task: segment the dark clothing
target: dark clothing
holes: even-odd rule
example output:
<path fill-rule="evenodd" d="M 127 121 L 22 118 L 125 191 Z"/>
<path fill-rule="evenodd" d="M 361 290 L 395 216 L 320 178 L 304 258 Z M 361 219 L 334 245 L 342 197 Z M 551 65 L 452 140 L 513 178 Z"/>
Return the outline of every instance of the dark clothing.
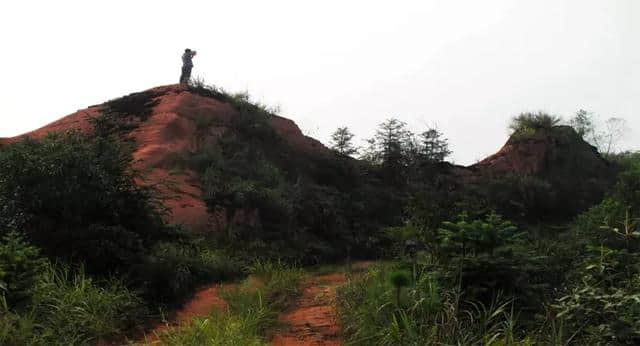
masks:
<path fill-rule="evenodd" d="M 195 52 L 193 51 L 188 51 L 190 52 L 185 52 L 182 56 L 183 66 L 193 67 L 193 64 L 192 59 L 195 55 Z"/>
<path fill-rule="evenodd" d="M 183 66 L 182 68 L 182 72 L 180 78 L 180 83 L 182 84 L 186 84 L 189 82 L 191 74 L 192 66 Z"/>
<path fill-rule="evenodd" d="M 193 65 L 192 58 L 195 56 L 196 52 L 194 51 L 186 51 L 182 56 L 183 65 L 182 68 L 182 72 L 180 78 L 180 83 L 182 84 L 186 84 L 189 82 Z"/>

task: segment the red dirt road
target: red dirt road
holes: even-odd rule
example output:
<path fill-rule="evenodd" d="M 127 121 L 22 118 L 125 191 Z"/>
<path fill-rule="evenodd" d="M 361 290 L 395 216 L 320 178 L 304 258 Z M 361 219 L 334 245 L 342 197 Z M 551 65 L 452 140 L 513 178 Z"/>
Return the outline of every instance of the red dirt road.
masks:
<path fill-rule="evenodd" d="M 302 295 L 294 307 L 279 318 L 286 325 L 286 329 L 275 335 L 272 342 L 273 346 L 341 346 L 341 331 L 335 307 L 336 288 L 348 280 L 343 272 L 312 277 L 306 284 Z"/>
<path fill-rule="evenodd" d="M 214 284 L 200 289 L 188 303 L 183 306 L 180 310 L 176 311 L 170 325 L 164 324 L 160 324 L 150 331 L 146 335 L 142 341 L 146 344 L 155 345 L 160 345 L 159 335 L 168 330 L 173 326 L 178 326 L 193 319 L 205 317 L 215 310 L 223 310 L 227 309 L 227 304 L 221 296 L 222 291 L 232 286 L 234 284 Z"/>

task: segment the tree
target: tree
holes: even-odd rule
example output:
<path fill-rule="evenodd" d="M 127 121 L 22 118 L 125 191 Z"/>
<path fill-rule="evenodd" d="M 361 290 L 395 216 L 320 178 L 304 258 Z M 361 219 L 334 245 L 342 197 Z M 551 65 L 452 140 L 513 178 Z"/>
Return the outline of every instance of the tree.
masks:
<path fill-rule="evenodd" d="M 339 127 L 331 136 L 332 140 L 331 143 L 331 148 L 339 153 L 343 155 L 349 156 L 357 154 L 358 150 L 353 146 L 352 141 L 354 134 L 349 131 L 348 127 Z"/>
<path fill-rule="evenodd" d="M 492 212 L 483 218 L 470 219 L 466 213 L 460 214 L 456 222 L 444 221 L 440 230 L 440 235 L 443 246 L 463 258 L 470 254 L 476 256 L 483 254 L 493 255 L 495 249 L 500 246 L 513 244 L 519 240 L 523 233 L 517 232 L 517 227 L 509 221 L 504 219 L 498 214 Z"/>
<path fill-rule="evenodd" d="M 622 118 L 612 117 L 605 122 L 605 126 L 604 131 L 601 136 L 602 136 L 602 142 L 601 140 L 599 151 L 604 154 L 607 155 L 611 154 L 616 151 L 619 143 L 624 137 L 628 131 L 628 126 L 626 120 Z"/>
<path fill-rule="evenodd" d="M 580 109 L 573 118 L 570 118 L 569 125 L 572 126 L 581 137 L 586 138 L 587 135 L 592 135 L 594 131 L 594 123 L 593 114 L 588 112 L 584 109 Z"/>
<path fill-rule="evenodd" d="M 90 273 L 104 273 L 114 270 L 124 269 L 140 262 L 146 248 L 154 244 L 164 230 L 163 209 L 159 200 L 154 197 L 154 187 L 139 187 L 135 181 L 139 174 L 130 169 L 131 155 L 119 142 L 99 136 L 88 137 L 78 132 L 50 134 L 41 140 L 29 139 L 4 147 L 0 154 L 0 204 L 8 203 L 0 208 L 0 233 L 20 228 L 34 245 L 40 247 L 45 256 L 84 262 Z"/>
<path fill-rule="evenodd" d="M 407 124 L 395 118 L 390 118 L 379 125 L 374 138 L 368 140 L 370 147 L 368 155 L 374 163 L 380 164 L 388 183 L 395 184 L 403 184 L 407 167 L 410 163 L 412 154 L 416 148 L 414 136 L 407 128 Z"/>
<path fill-rule="evenodd" d="M 628 131 L 628 125 L 625 119 L 616 117 L 609 118 L 604 123 L 600 122 L 599 117 L 593 113 L 580 109 L 573 118 L 570 119 L 569 123 L 583 139 L 597 148 L 600 153 L 607 155 L 611 154 L 616 151 L 619 143 L 625 136 Z"/>
<path fill-rule="evenodd" d="M 442 133 L 435 128 L 429 128 L 428 130 L 420 134 L 421 143 L 419 152 L 421 157 L 429 161 L 438 162 L 442 162 L 445 158 L 451 154 L 448 145 L 448 140 L 444 138 Z"/>

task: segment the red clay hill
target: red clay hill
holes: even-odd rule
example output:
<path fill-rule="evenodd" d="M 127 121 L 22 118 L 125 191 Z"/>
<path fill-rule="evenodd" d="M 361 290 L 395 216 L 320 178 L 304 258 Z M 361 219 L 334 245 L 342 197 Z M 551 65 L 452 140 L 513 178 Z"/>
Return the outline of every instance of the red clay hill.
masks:
<path fill-rule="evenodd" d="M 537 217 L 550 217 L 554 214 L 565 216 L 574 215 L 599 202 L 614 183 L 618 170 L 617 166 L 606 160 L 599 154 L 596 148 L 588 143 L 570 126 L 558 125 L 547 128 L 541 128 L 532 133 L 512 135 L 504 146 L 496 153 L 473 165 L 461 170 L 464 180 L 473 185 L 482 185 L 485 191 L 494 189 L 484 194 L 500 195 L 504 203 L 526 209 L 537 209 Z"/>
<path fill-rule="evenodd" d="M 179 85 L 168 85 L 133 94 L 76 112 L 34 131 L 12 138 L 0 139 L 0 144 L 14 142 L 26 137 L 39 138 L 50 132 L 77 130 L 90 133 L 93 128 L 91 121 L 107 110 L 137 116 L 128 118 L 131 123 L 126 137 L 136 143 L 133 155 L 135 168 L 146 173 L 147 178 L 139 184 L 162 184 L 161 192 L 166 196 L 165 204 L 171 212 L 171 221 L 184 224 L 195 231 L 220 227 L 220 222 L 226 222 L 224 214 L 209 212 L 203 197 L 203 190 L 198 174 L 191 170 L 173 170 L 170 165 L 176 155 L 206 147 L 215 146 L 222 137 L 234 130 L 234 119 L 240 116 L 240 110 L 228 99 L 208 95 L 197 89 Z M 566 178 L 572 182 L 572 188 L 595 190 L 580 198 L 592 200 L 600 198 L 611 182 L 613 168 L 588 144 L 582 140 L 572 128 L 565 126 L 557 126 L 525 138 L 512 137 L 499 152 L 474 165 L 467 167 L 454 166 L 451 172 L 465 182 L 473 184 L 482 184 L 493 177 L 511 174 L 535 176 L 564 184 L 561 180 Z M 333 155 L 331 151 L 315 139 L 305 136 L 294 122 L 285 118 L 273 115 L 269 119 L 269 124 L 282 139 L 296 152 L 316 157 Z M 240 215 L 241 218 L 251 218 L 251 215 Z"/>
<path fill-rule="evenodd" d="M 0 139 L 0 144 L 7 144 L 29 137 L 38 139 L 50 132 L 74 130 L 90 133 L 93 128 L 91 121 L 113 106 L 119 107 L 123 102 L 144 103 L 149 106 L 144 117 L 139 119 L 127 137 L 135 141 L 136 148 L 133 154 L 136 169 L 146 173 L 147 178 L 140 184 L 156 184 L 161 183 L 166 205 L 171 212 L 171 220 L 176 223 L 181 223 L 193 229 L 205 229 L 220 221 L 218 216 L 210 214 L 203 199 L 202 190 L 197 174 L 191 170 L 172 171 L 168 164 L 174 156 L 187 151 L 193 151 L 205 145 L 214 145 L 227 131 L 231 131 L 232 119 L 238 116 L 238 110 L 233 107 L 231 103 L 190 91 L 189 87 L 178 85 L 170 85 L 155 88 L 84 109 L 64 117 L 43 127 L 16 137 Z M 272 116 L 269 122 L 278 135 L 297 151 L 312 155 L 328 155 L 332 152 L 318 141 L 304 135 L 293 121 L 279 116 Z"/>

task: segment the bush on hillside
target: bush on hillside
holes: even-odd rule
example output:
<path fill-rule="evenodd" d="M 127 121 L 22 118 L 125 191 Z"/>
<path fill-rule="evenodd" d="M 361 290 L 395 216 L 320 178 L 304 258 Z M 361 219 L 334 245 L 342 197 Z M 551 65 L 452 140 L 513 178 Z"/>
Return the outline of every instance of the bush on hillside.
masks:
<path fill-rule="evenodd" d="M 199 285 L 209 282 L 218 282 L 232 279 L 243 275 L 244 263 L 222 251 L 216 251 L 193 242 L 161 242 L 155 245 L 141 263 L 133 267 L 133 280 L 136 286 L 142 290 L 145 298 L 154 301 L 169 303 L 179 302 L 189 294 Z"/>
<path fill-rule="evenodd" d="M 14 231 L 3 236 L 0 246 L 0 296 L 8 307 L 13 307 L 20 304 L 25 304 L 27 300 L 31 298 L 35 285 L 45 268 L 46 261 L 40 255 L 38 249 L 24 241 L 23 237 Z"/>
<path fill-rule="evenodd" d="M 479 187 L 482 196 L 487 200 L 488 204 L 502 213 L 512 218 L 516 219 L 537 220 L 543 217 L 555 216 L 559 213 L 561 218 L 565 214 L 558 209 L 557 194 L 551 183 L 543 179 L 529 175 L 508 174 L 500 177 L 491 179 L 485 184 Z"/>
<path fill-rule="evenodd" d="M 130 169 L 131 156 L 115 141 L 101 137 L 90 138 L 75 132 L 48 135 L 41 140 L 28 139 L 5 147 L 0 152 L 0 200 L 7 203 L 0 210 L 0 220 L 4 229 L 23 229 L 34 244 L 41 248 L 44 255 L 84 262 L 90 272 L 104 273 L 124 268 L 140 260 L 145 247 L 157 238 L 163 226 L 160 204 L 152 198 L 152 189 L 138 186 L 134 180 L 136 176 Z"/>
<path fill-rule="evenodd" d="M 522 113 L 511 120 L 509 127 L 513 134 L 518 135 L 529 135 L 533 134 L 539 130 L 548 130 L 557 125 L 561 122 L 561 118 L 541 112 L 533 113 L 527 112 L 529 113 Z"/>

